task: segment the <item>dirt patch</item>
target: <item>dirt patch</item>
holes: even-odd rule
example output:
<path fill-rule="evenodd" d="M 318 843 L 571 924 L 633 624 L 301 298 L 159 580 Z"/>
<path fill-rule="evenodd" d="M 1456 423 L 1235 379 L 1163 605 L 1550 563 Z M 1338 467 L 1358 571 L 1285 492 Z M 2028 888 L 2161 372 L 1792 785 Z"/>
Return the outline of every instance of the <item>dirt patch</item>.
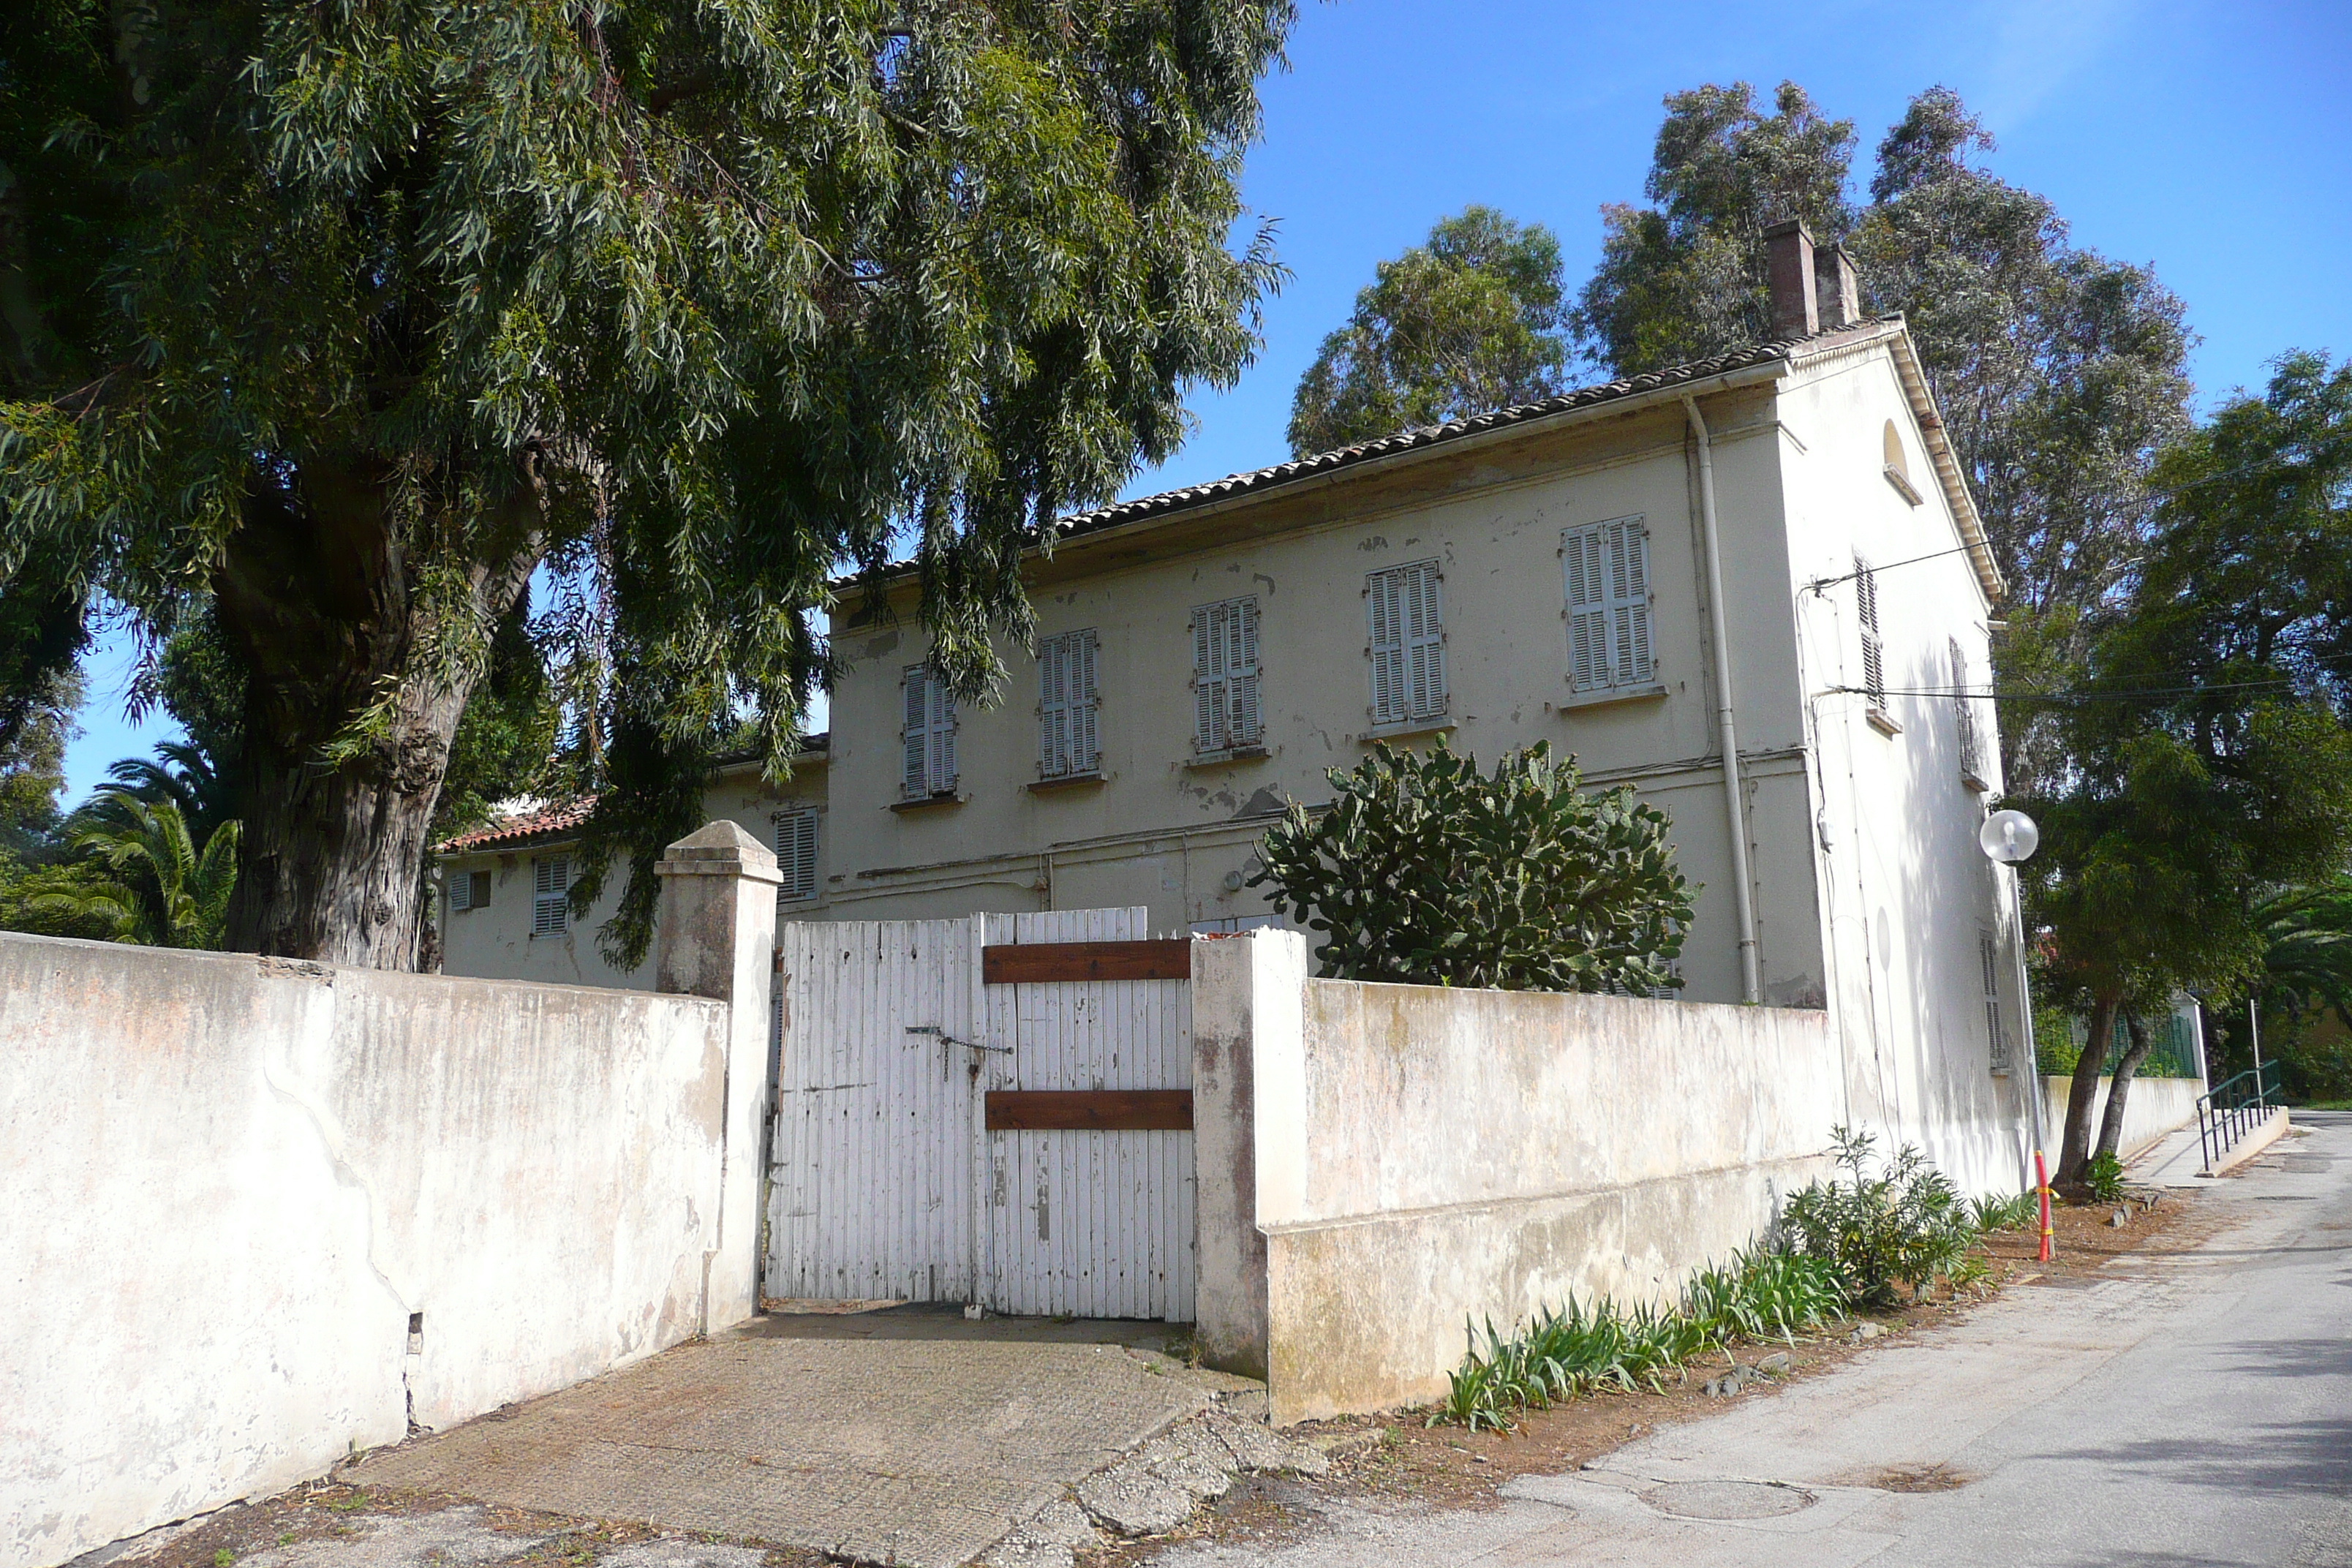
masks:
<path fill-rule="evenodd" d="M 445 1495 L 369 1489 L 325 1481 L 297 1488 L 264 1501 L 226 1507 L 156 1548 L 124 1552 L 121 1568 L 226 1568 L 272 1549 L 341 1539 L 356 1541 L 376 1521 L 425 1516 L 470 1503 Z M 576 1519 L 489 1505 L 481 1510 L 490 1530 L 517 1538 L 519 1555 L 509 1560 L 522 1568 L 587 1568 L 608 1552 L 677 1534 L 634 1523 Z M 763 1568 L 819 1568 L 830 1560 L 819 1552 L 790 1548 L 766 1549 Z M 686 1539 L 707 1542 L 719 1538 L 694 1535 Z M 526 1540 L 546 1537 L 526 1552 Z"/>
<path fill-rule="evenodd" d="M 1521 1475 L 1565 1473 L 1652 1431 L 1722 1412 L 1735 1400 L 1772 1397 L 1779 1385 L 1835 1368 L 1878 1347 L 1956 1321 L 2003 1288 L 2087 1285 L 2120 1257 L 2185 1250 L 2212 1233 L 2223 1216 L 2198 1213 L 2195 1200 L 2167 1192 L 2147 1207 L 2143 1193 L 2130 1205 L 2054 1209 L 2055 1261 L 2036 1262 L 2037 1237 L 2030 1229 L 1987 1237 L 1988 1277 L 1957 1300 L 1916 1304 L 1872 1321 L 1885 1331 L 1854 1343 L 1848 1329 L 1791 1344 L 1748 1345 L 1687 1365 L 1681 1381 L 1654 1393 L 1601 1394 L 1525 1415 L 1510 1433 L 1468 1433 L 1455 1426 L 1428 1426 L 1426 1410 L 1306 1424 L 1288 1434 L 1328 1451 L 1332 1468 L 1323 1479 L 1245 1477 L 1217 1504 L 1167 1535 L 1118 1543 L 1080 1555 L 1089 1568 L 1123 1568 L 1150 1562 L 1169 1545 L 1188 1540 L 1276 1546 L 1297 1539 L 1317 1524 L 1327 1503 L 1398 1511 L 1493 1507 L 1501 1484 Z M 1718 1398 L 1700 1386 L 1737 1363 L 1750 1365 L 1773 1350 L 1790 1355 L 1789 1371 L 1751 1390 Z M 1970 1479 L 1940 1468 L 1891 1472 L 1870 1483 L 1890 1491 L 1946 1491 Z M 2109 1224 L 2117 1206 L 2129 1211 L 2122 1226 Z"/>
<path fill-rule="evenodd" d="M 1906 1493 L 1928 1493 L 1959 1489 L 1974 1479 L 1954 1471 L 1944 1465 L 1886 1469 L 1864 1483 L 1878 1490 Z"/>

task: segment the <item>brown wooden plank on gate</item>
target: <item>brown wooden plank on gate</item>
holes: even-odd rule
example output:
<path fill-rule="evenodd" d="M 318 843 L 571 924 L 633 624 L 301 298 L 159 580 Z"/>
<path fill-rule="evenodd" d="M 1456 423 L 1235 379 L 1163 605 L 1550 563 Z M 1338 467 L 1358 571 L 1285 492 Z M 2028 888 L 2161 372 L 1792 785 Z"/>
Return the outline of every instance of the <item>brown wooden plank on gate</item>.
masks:
<path fill-rule="evenodd" d="M 987 945 L 982 948 L 983 984 L 1190 979 L 1191 942 L 1186 938 Z"/>
<path fill-rule="evenodd" d="M 990 1090 L 985 1095 L 984 1115 L 986 1130 L 1178 1131 L 1192 1129 L 1192 1095 L 1190 1089 L 1129 1089 L 1125 1090 Z"/>

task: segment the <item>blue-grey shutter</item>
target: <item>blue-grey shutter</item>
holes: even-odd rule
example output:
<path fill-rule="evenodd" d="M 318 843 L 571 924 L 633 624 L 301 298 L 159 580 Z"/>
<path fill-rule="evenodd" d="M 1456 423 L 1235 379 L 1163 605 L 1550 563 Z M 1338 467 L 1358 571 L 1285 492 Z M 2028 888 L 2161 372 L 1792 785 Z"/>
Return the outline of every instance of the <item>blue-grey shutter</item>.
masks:
<path fill-rule="evenodd" d="M 927 763 L 929 704 L 927 670 L 920 665 L 908 668 L 903 673 L 903 728 L 902 795 L 908 799 L 921 798 L 931 793 Z"/>
<path fill-rule="evenodd" d="M 1591 690 L 1610 684 L 1612 665 L 1609 649 L 1609 602 L 1601 525 L 1569 530 L 1562 540 L 1568 611 L 1571 686 L 1578 690 Z"/>

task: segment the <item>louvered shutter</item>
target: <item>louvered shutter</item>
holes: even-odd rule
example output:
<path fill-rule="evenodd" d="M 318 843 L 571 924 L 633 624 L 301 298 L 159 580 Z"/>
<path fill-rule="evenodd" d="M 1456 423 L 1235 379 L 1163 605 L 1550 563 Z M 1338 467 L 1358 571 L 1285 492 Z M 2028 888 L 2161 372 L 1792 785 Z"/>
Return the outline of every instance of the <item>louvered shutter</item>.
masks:
<path fill-rule="evenodd" d="M 1948 642 L 1948 652 L 1955 699 L 1954 710 L 1959 770 L 1964 778 L 1972 783 L 1980 783 L 1983 775 L 1979 754 L 1974 700 L 1969 686 L 1969 667 L 1966 655 L 1956 638 Z"/>
<path fill-rule="evenodd" d="M 1407 680 L 1406 697 L 1409 720 L 1426 720 L 1441 716 L 1445 709 L 1440 564 L 1433 560 L 1404 568 L 1402 615 Z"/>
<path fill-rule="evenodd" d="M 1099 697 L 1097 680 L 1097 637 L 1092 629 L 1073 634 L 1070 650 L 1071 747 L 1073 772 L 1081 774 L 1099 773 L 1101 767 L 1098 725 Z"/>
<path fill-rule="evenodd" d="M 1612 660 L 1617 685 L 1646 684 L 1652 674 L 1649 593 L 1647 588 L 1646 527 L 1638 518 L 1610 525 Z"/>
<path fill-rule="evenodd" d="M 1255 596 L 1233 602 L 1234 658 L 1230 680 L 1234 696 L 1231 742 L 1235 748 L 1259 745 L 1262 734 L 1259 694 L 1258 635 L 1258 605 Z"/>
<path fill-rule="evenodd" d="M 568 914 L 566 897 L 570 881 L 567 857 L 551 857 L 534 861 L 534 935 L 562 934 L 566 929 Z"/>
<path fill-rule="evenodd" d="M 469 873 L 459 873 L 451 879 L 449 886 L 449 907 L 452 912 L 465 912 L 471 907 L 470 895 L 472 879 Z"/>
<path fill-rule="evenodd" d="M 1223 692 L 1214 674 L 1213 606 L 1195 608 L 1191 621 L 1194 646 L 1195 741 L 1196 751 L 1205 753 L 1223 749 L 1222 726 L 1218 720 L 1223 709 Z"/>
<path fill-rule="evenodd" d="M 793 901 L 813 899 L 816 893 L 817 812 L 801 807 L 779 814 L 774 819 L 774 845 L 781 877 L 779 900 Z"/>
<path fill-rule="evenodd" d="M 908 799 L 921 798 L 930 793 L 927 760 L 929 705 L 927 671 L 920 666 L 908 668 L 903 678 L 904 707 L 902 782 L 902 795 Z"/>
<path fill-rule="evenodd" d="M 1885 705 L 1883 644 L 1881 639 L 1878 598 L 1874 567 L 1858 556 L 1855 563 L 1858 616 L 1862 648 L 1864 685 L 1871 707 L 1883 710 Z"/>
<path fill-rule="evenodd" d="M 952 792 L 958 784 L 957 719 L 953 694 L 935 680 L 930 685 L 929 723 L 931 745 L 929 759 L 930 766 L 929 787 L 933 794 Z"/>
<path fill-rule="evenodd" d="M 1609 684 L 1611 673 L 1608 630 L 1609 610 L 1601 527 L 1571 530 L 1563 537 L 1572 687 L 1579 690 L 1591 690 Z"/>
<path fill-rule="evenodd" d="M 2000 945 L 1994 933 L 1979 929 L 1979 945 L 1989 1040 L 1992 1067 L 1998 1070 L 2006 1070 L 2010 1065 L 2010 1046 L 2000 994 Z"/>
<path fill-rule="evenodd" d="M 1045 638 L 1039 647 L 1039 777 L 1045 779 L 1062 778 L 1071 772 L 1071 718 L 1068 687 L 1068 641 L 1063 637 Z"/>
<path fill-rule="evenodd" d="M 1406 681 L 1406 654 L 1402 616 L 1402 579 L 1398 570 L 1371 573 L 1367 579 L 1367 609 L 1372 700 L 1372 722 L 1376 725 L 1396 724 L 1404 721 L 1409 711 L 1403 693 Z"/>

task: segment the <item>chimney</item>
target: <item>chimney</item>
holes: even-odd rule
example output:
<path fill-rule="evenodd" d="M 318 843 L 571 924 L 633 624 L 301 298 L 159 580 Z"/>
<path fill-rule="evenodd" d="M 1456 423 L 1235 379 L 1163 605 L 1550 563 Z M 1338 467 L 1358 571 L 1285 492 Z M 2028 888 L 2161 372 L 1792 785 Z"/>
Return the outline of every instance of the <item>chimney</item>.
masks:
<path fill-rule="evenodd" d="M 1790 219 L 1765 228 L 1771 308 L 1771 332 L 1776 341 L 1813 335 L 1819 329 L 1816 276 L 1811 236 L 1801 219 Z"/>
<path fill-rule="evenodd" d="M 1863 316 L 1857 273 L 1849 256 L 1841 245 L 1815 251 L 1814 263 L 1818 318 L 1822 328 L 1829 330 L 1858 324 Z"/>

